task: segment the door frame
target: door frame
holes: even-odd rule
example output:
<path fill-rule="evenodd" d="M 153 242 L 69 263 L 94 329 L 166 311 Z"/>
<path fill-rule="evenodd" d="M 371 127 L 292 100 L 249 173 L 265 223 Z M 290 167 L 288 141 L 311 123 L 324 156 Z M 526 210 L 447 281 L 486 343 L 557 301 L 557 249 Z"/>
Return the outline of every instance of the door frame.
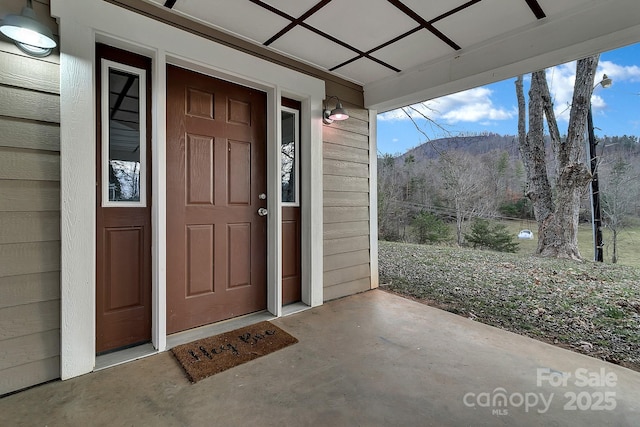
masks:
<path fill-rule="evenodd" d="M 281 280 L 281 225 L 280 164 L 280 106 L 282 96 L 302 101 L 301 139 L 305 145 L 301 161 L 303 302 L 310 306 L 322 305 L 323 299 L 322 125 L 322 103 L 325 96 L 324 81 L 182 30 L 101 0 L 54 0 L 51 5 L 52 16 L 59 18 L 61 59 L 61 232 L 62 236 L 61 309 L 61 378 L 65 379 L 91 372 L 95 366 L 95 161 L 95 135 L 96 116 L 94 78 L 96 41 L 151 57 L 152 61 L 152 189 L 152 242 L 152 343 L 159 352 L 166 349 L 166 196 L 166 64 L 170 63 L 267 93 L 267 208 L 269 212 L 267 238 L 267 309 L 275 316 L 282 315 Z"/>

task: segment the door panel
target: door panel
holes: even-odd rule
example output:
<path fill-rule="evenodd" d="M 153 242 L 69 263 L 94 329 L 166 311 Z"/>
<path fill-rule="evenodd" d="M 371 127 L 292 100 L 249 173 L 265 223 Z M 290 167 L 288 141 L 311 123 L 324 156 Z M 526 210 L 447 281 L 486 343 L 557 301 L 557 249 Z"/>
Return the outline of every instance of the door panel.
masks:
<path fill-rule="evenodd" d="M 150 178 L 151 169 L 143 160 L 151 158 L 150 144 L 151 126 L 150 106 L 151 102 L 150 78 L 151 60 L 147 58 L 103 45 L 98 44 L 96 49 L 99 64 L 105 65 L 97 67 L 97 104 L 100 119 L 97 124 L 96 229 L 96 352 L 99 353 L 150 341 L 151 337 L 151 231 L 150 208 L 151 203 Z M 120 69 L 120 65 L 135 67 L 141 74 L 129 73 Z M 108 174 L 103 174 L 103 168 L 109 168 Z M 107 126 L 110 132 L 103 132 Z M 108 99 L 103 99 L 108 92 Z"/>
<path fill-rule="evenodd" d="M 214 202 L 214 185 L 213 166 L 215 162 L 214 153 L 214 140 L 210 137 L 187 134 L 186 145 L 186 158 L 187 156 L 186 168 L 187 204 L 194 205 L 212 205 Z"/>
<path fill-rule="evenodd" d="M 301 251 L 301 237 L 300 232 L 301 228 L 300 219 L 300 207 L 282 207 L 282 300 L 284 305 L 299 301 L 301 300 L 301 259 L 300 255 Z"/>
<path fill-rule="evenodd" d="M 186 296 L 191 297 L 213 292 L 214 272 L 214 229 L 213 225 L 187 225 L 187 259 L 188 261 L 186 285 L 187 283 Z"/>
<path fill-rule="evenodd" d="M 144 239 L 144 232 L 143 227 L 126 228 L 105 228 L 105 256 L 106 262 L 105 275 L 107 287 L 106 292 L 107 298 L 104 305 L 105 312 L 112 312 L 116 310 L 144 305 L 139 286 L 118 287 L 117 283 L 138 283 L 143 279 Z"/>
<path fill-rule="evenodd" d="M 167 72 L 167 332 L 172 333 L 261 310 L 266 309 L 266 218 L 257 214 L 258 209 L 267 205 L 258 195 L 266 192 L 266 95 L 261 92 L 169 65 Z"/>

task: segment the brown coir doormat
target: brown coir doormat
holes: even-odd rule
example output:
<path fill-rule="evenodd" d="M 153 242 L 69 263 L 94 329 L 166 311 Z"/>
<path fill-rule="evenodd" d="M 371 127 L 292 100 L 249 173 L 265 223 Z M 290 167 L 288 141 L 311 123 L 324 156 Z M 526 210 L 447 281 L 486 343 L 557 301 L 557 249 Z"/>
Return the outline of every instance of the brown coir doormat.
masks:
<path fill-rule="evenodd" d="M 173 348 L 172 352 L 184 369 L 190 380 L 194 383 L 202 379 L 291 345 L 298 342 L 296 338 L 269 322 L 264 321 L 259 323 L 218 335 L 178 346 Z"/>

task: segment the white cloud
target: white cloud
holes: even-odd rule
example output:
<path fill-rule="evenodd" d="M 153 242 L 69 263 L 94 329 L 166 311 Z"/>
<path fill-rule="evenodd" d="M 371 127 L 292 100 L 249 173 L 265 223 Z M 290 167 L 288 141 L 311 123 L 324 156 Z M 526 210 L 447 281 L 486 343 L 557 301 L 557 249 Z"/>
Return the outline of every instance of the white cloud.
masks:
<path fill-rule="evenodd" d="M 601 61 L 598 68 L 597 81 L 604 74 L 613 79 L 615 85 L 615 81 L 621 81 L 640 82 L 640 67 L 635 65 L 629 66 L 622 66 L 609 61 Z"/>
<path fill-rule="evenodd" d="M 509 120 L 517 117 L 517 108 L 513 107 L 508 110 L 506 106 L 494 105 L 492 98 L 492 91 L 486 87 L 479 87 L 411 106 L 418 111 L 408 111 L 413 118 L 422 118 L 421 113 L 440 124 L 451 125 L 462 122 L 475 123 L 489 123 L 504 120 Z M 568 63 L 547 69 L 547 79 L 554 104 L 554 109 L 558 120 L 568 123 L 575 79 L 576 61 Z M 618 65 L 610 61 L 601 61 L 596 72 L 596 84 L 605 73 L 613 80 L 613 84 L 624 82 L 640 82 L 640 66 L 633 65 L 629 66 Z M 594 112 L 604 110 L 607 106 L 602 94 L 603 88 L 597 87 L 592 97 L 592 106 Z M 400 120 L 408 120 L 407 114 L 400 109 L 378 115 L 378 119 L 387 121 Z M 530 83 L 530 75 L 526 74 L 524 78 L 526 86 Z"/>
<path fill-rule="evenodd" d="M 558 120 L 568 122 L 569 118 L 575 80 L 576 61 L 547 69 L 547 79 L 554 102 L 554 109 Z M 604 73 L 613 80 L 613 85 L 617 82 L 621 83 L 625 81 L 636 82 L 640 82 L 640 67 L 635 65 L 629 66 L 624 66 L 616 64 L 610 61 L 601 61 L 598 66 L 594 84 L 600 82 Z M 602 96 L 602 87 L 596 87 L 591 100 L 593 111 L 604 110 L 607 106 Z"/>
<path fill-rule="evenodd" d="M 494 106 L 491 97 L 492 91 L 485 87 L 479 87 L 417 104 L 411 107 L 418 111 L 405 110 L 415 119 L 422 118 L 422 114 L 437 122 L 450 125 L 462 122 L 478 122 L 490 120 L 494 121 L 511 119 L 517 115 L 517 111 Z M 397 109 L 378 115 L 378 120 L 405 120 L 409 118 L 403 110 Z"/>
<path fill-rule="evenodd" d="M 554 111 L 558 120 L 568 122 L 570 113 L 570 107 L 573 95 L 573 89 L 575 81 L 575 77 L 576 61 L 571 62 L 547 69 L 546 73 L 549 89 L 551 93 L 554 105 Z"/>

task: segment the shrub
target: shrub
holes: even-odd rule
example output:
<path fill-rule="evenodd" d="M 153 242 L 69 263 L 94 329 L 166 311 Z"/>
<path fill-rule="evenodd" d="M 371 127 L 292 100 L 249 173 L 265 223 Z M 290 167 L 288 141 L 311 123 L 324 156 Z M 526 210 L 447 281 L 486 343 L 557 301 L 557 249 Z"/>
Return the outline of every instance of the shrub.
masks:
<path fill-rule="evenodd" d="M 503 202 L 498 209 L 500 213 L 508 217 L 514 218 L 527 219 L 533 219 L 534 217 L 532 207 L 530 201 L 525 197 L 516 200 Z"/>
<path fill-rule="evenodd" d="M 519 244 L 514 240 L 514 236 L 510 233 L 504 225 L 498 224 L 491 225 L 488 220 L 480 219 L 476 219 L 472 225 L 470 234 L 465 234 L 465 239 L 475 248 L 479 247 L 481 248 L 490 249 L 502 252 L 517 252 Z"/>
<path fill-rule="evenodd" d="M 421 212 L 415 216 L 412 221 L 412 226 L 416 235 L 416 237 L 419 243 L 434 243 L 446 240 L 448 240 L 450 235 L 450 229 L 440 218 L 433 214 L 428 212 Z"/>

